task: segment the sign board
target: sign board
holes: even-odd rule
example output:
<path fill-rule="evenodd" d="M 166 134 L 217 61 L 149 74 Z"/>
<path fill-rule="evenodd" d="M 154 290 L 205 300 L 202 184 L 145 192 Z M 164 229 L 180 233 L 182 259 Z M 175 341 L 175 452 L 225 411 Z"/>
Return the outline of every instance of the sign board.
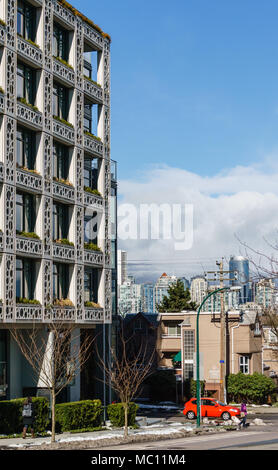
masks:
<path fill-rule="evenodd" d="M 204 379 L 204 356 L 203 352 L 200 352 L 199 355 L 199 379 L 203 381 Z M 195 351 L 194 354 L 194 367 L 193 376 L 194 380 L 197 380 L 197 355 Z"/>

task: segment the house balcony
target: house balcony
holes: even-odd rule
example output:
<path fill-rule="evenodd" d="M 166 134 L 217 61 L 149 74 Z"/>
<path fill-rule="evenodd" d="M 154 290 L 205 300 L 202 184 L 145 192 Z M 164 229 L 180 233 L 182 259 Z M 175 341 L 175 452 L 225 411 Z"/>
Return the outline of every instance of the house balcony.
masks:
<path fill-rule="evenodd" d="M 41 305 L 39 304 L 35 305 L 29 304 L 17 304 L 16 306 L 15 313 L 16 321 L 21 322 L 21 321 L 32 322 L 42 322 L 43 318 L 43 310 Z"/>
<path fill-rule="evenodd" d="M 52 65 L 53 74 L 57 79 L 65 84 L 65 85 L 73 87 L 75 83 L 75 73 L 72 67 L 71 67 L 57 58 L 53 57 L 53 67 Z"/>
<path fill-rule="evenodd" d="M 17 52 L 19 56 L 20 56 L 30 65 L 37 68 L 41 68 L 43 63 L 43 53 L 41 49 L 36 45 L 27 40 L 20 36 L 17 36 Z"/>
<path fill-rule="evenodd" d="M 102 308 L 98 308 L 84 307 L 84 311 L 83 322 L 86 323 L 91 323 L 89 322 L 96 323 L 103 323 L 104 319 L 104 312 Z"/>
<path fill-rule="evenodd" d="M 57 242 L 53 242 L 52 249 L 52 254 L 53 258 L 58 259 L 64 262 L 70 263 L 74 263 L 75 259 L 75 247 L 73 246 Z"/>
<path fill-rule="evenodd" d="M 57 119 L 53 118 L 52 124 L 52 128 L 54 136 L 63 143 L 70 145 L 74 145 L 75 141 L 75 131 L 73 127 L 66 123 L 62 122 Z"/>
<path fill-rule="evenodd" d="M 53 10 L 54 16 L 56 16 L 67 28 L 69 27 L 74 30 L 75 24 L 75 16 L 69 9 L 64 7 L 60 2 L 56 0 L 56 1 L 53 2 Z"/>
<path fill-rule="evenodd" d="M 59 321 L 76 323 L 76 311 L 75 307 L 67 306 L 50 306 L 52 307 L 47 307 L 45 308 L 44 317 L 44 321 L 46 322 L 50 321 L 51 322 Z"/>
<path fill-rule="evenodd" d="M 18 255 L 23 255 L 31 257 L 41 257 L 42 255 L 43 249 L 43 245 L 41 240 L 36 238 L 26 237 L 21 235 L 17 235 L 16 238 L 16 251 Z"/>
<path fill-rule="evenodd" d="M 102 104 L 103 102 L 103 89 L 98 85 L 94 82 L 88 78 L 84 76 L 83 81 L 83 86 L 84 94 L 90 99 L 94 102 L 97 103 Z"/>
<path fill-rule="evenodd" d="M 103 48 L 103 43 L 104 43 L 102 35 L 87 23 L 83 21 L 83 30 L 84 38 L 89 45 L 93 48 L 98 50 L 102 50 Z"/>
<path fill-rule="evenodd" d="M 64 202 L 72 203 L 75 199 L 75 188 L 72 186 L 68 184 L 63 183 L 59 181 L 53 181 L 52 184 L 52 193 L 54 198 L 60 200 Z"/>
<path fill-rule="evenodd" d="M 43 181 L 41 175 L 35 173 L 31 171 L 25 170 L 21 168 L 17 168 L 16 173 L 16 185 L 23 188 L 24 189 L 28 189 L 28 192 L 31 192 L 36 194 L 40 194 L 42 191 Z"/>
<path fill-rule="evenodd" d="M 42 113 L 30 105 L 28 105 L 19 101 L 17 101 L 17 119 L 23 123 L 28 125 L 28 127 L 32 128 L 32 129 L 37 131 L 42 128 L 43 122 L 43 117 Z"/>
<path fill-rule="evenodd" d="M 85 206 L 89 206 L 96 209 L 97 210 L 102 210 L 103 208 L 103 199 L 100 195 L 92 193 L 88 191 L 84 190 L 84 204 Z"/>
<path fill-rule="evenodd" d="M 84 147 L 85 151 L 94 156 L 101 157 L 103 157 L 103 153 L 104 149 L 103 143 L 98 139 L 92 135 L 87 133 L 84 133 Z"/>
<path fill-rule="evenodd" d="M 98 267 L 102 267 L 104 258 L 103 256 L 103 252 L 99 251 L 90 250 L 88 249 L 84 249 L 84 253 L 83 258 L 84 264 L 87 265 Z"/>

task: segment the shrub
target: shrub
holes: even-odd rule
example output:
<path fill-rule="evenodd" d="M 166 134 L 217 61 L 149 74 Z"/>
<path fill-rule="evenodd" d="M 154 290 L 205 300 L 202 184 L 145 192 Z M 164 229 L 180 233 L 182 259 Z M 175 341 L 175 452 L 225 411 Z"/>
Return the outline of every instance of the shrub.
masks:
<path fill-rule="evenodd" d="M 112 425 L 116 427 L 123 427 L 125 424 L 124 409 L 124 405 L 121 403 L 118 403 L 114 404 L 108 405 L 107 410 L 108 417 L 111 422 Z M 128 416 L 128 426 L 134 426 L 135 424 L 136 413 L 139 406 L 132 402 L 129 403 Z"/>
<path fill-rule="evenodd" d="M 23 427 L 23 423 L 22 414 L 23 404 L 26 398 L 21 398 L 8 401 L 0 401 L 0 434 L 4 434 L 6 435 L 11 434 L 18 433 L 22 432 Z M 32 400 L 34 405 L 35 417 L 35 421 L 34 428 L 36 433 L 41 433 L 45 432 L 49 424 L 49 407 L 47 399 L 42 397 L 38 398 L 34 397 Z"/>
<path fill-rule="evenodd" d="M 56 417 L 56 422 L 61 430 L 62 432 L 88 428 L 95 428 L 101 426 L 102 416 L 102 406 L 100 400 L 83 400 L 85 401 L 73 402 L 69 403 L 57 404 L 55 409 Z"/>
<path fill-rule="evenodd" d="M 265 403 L 267 400 L 268 395 L 272 395 L 275 391 L 276 387 L 272 379 L 262 374 L 256 373 L 251 375 L 240 372 L 237 374 L 232 374 L 228 376 L 227 387 L 228 395 L 230 401 L 234 401 L 239 402 L 243 399 L 245 399 L 249 402 L 260 404 Z"/>

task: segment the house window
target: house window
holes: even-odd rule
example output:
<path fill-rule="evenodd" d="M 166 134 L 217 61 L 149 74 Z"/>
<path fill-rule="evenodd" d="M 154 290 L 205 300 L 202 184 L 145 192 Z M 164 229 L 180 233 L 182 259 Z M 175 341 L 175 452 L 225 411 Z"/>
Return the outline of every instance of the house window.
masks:
<path fill-rule="evenodd" d="M 35 266 L 33 261 L 25 259 L 17 258 L 16 261 L 16 292 L 17 302 L 21 298 L 26 298 L 30 300 L 34 299 L 34 278 Z"/>
<path fill-rule="evenodd" d="M 16 193 L 16 229 L 17 233 L 26 232 L 33 232 L 35 223 L 35 198 L 33 195 L 25 193 Z"/>
<path fill-rule="evenodd" d="M 69 269 L 67 265 L 62 263 L 53 263 L 53 299 L 65 299 L 68 297 L 69 285 Z"/>
<path fill-rule="evenodd" d="M 63 239 L 67 239 L 68 235 L 69 225 L 69 213 L 68 208 L 65 204 L 54 203 L 53 206 L 53 239 L 56 240 Z"/>
<path fill-rule="evenodd" d="M 58 57 L 66 61 L 68 61 L 69 55 L 69 36 L 68 32 L 59 25 L 55 23 L 54 22 L 53 33 L 53 45 L 52 43 L 53 51 L 53 56 Z"/>
<path fill-rule="evenodd" d="M 17 63 L 17 98 L 22 98 L 26 100 L 30 104 L 34 105 L 35 95 L 35 71 L 29 67 L 24 64 Z"/>
<path fill-rule="evenodd" d="M 69 168 L 69 151 L 67 147 L 59 143 L 54 143 L 53 148 L 53 176 L 59 179 L 66 179 L 68 178 Z"/>
<path fill-rule="evenodd" d="M 34 133 L 23 128 L 17 128 L 17 146 L 16 150 L 17 154 L 17 166 L 20 168 L 34 169 L 35 151 L 35 135 Z"/>
<path fill-rule="evenodd" d="M 194 361 L 195 343 L 195 338 L 194 331 L 192 330 L 185 330 L 183 333 L 183 348 L 184 370 L 184 377 L 185 379 L 189 379 L 193 377 L 193 365 Z"/>
<path fill-rule="evenodd" d="M 179 336 L 180 338 L 181 334 L 181 327 L 178 325 L 174 325 L 170 326 L 169 324 L 168 329 L 168 336 Z"/>
<path fill-rule="evenodd" d="M 29 40 L 35 41 L 35 8 L 22 0 L 18 0 L 17 15 L 17 33 L 21 36 L 26 39 L 31 39 Z"/>
<path fill-rule="evenodd" d="M 93 302 L 97 303 L 97 296 L 98 298 L 97 291 L 97 274 L 96 270 L 90 269 L 85 269 L 84 274 L 84 298 L 85 302 L 90 301 L 88 302 Z"/>
<path fill-rule="evenodd" d="M 61 85 L 57 84 L 54 83 L 53 88 L 53 115 L 62 119 L 67 120 L 68 120 L 68 110 L 69 112 L 68 101 L 69 98 L 68 93 L 68 89 L 65 87 Z"/>
<path fill-rule="evenodd" d="M 98 159 L 96 158 L 92 159 L 88 158 L 84 158 L 84 186 L 88 187 L 92 189 L 97 189 L 98 173 Z"/>
<path fill-rule="evenodd" d="M 245 374 L 249 374 L 250 363 L 250 359 L 249 356 L 245 355 L 241 355 L 239 359 L 239 367 L 241 372 Z"/>

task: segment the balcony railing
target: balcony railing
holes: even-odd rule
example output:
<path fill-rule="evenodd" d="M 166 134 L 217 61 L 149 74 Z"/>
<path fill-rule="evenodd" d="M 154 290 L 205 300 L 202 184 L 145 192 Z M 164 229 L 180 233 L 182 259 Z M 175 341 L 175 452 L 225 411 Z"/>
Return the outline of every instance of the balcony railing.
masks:
<path fill-rule="evenodd" d="M 74 144 L 75 136 L 75 131 L 73 127 L 54 118 L 53 119 L 53 133 L 57 138 L 61 139 L 65 142 L 67 143 Z"/>
<path fill-rule="evenodd" d="M 4 180 L 4 166 L 2 162 L 0 162 L 0 182 L 3 182 Z"/>
<path fill-rule="evenodd" d="M 75 259 L 75 250 L 74 246 L 63 244 L 61 243 L 53 242 L 52 249 L 52 255 L 54 258 L 58 258 L 64 261 L 65 262 L 69 262 L 73 263 Z"/>
<path fill-rule="evenodd" d="M 25 58 L 29 62 L 33 65 L 38 66 L 36 67 L 41 67 L 43 62 L 43 53 L 42 51 L 37 45 L 33 44 L 27 40 L 26 40 L 22 37 L 18 36 L 17 39 L 17 53 Z"/>
<path fill-rule="evenodd" d="M 99 322 L 100 323 L 104 321 L 104 312 L 102 308 L 95 308 L 85 307 L 84 310 L 84 322 L 91 322 L 95 323 Z"/>
<path fill-rule="evenodd" d="M 56 15 L 60 20 L 73 28 L 74 28 L 75 22 L 75 17 L 73 13 L 67 8 L 66 8 L 58 1 L 54 1 L 53 3 L 54 15 Z"/>
<path fill-rule="evenodd" d="M 0 24 L 0 44 L 3 45 L 5 44 L 6 38 L 6 26 L 4 24 Z"/>
<path fill-rule="evenodd" d="M 39 175 L 31 171 L 26 170 L 19 168 L 17 168 L 16 173 L 16 183 L 17 185 L 22 187 L 28 189 L 28 191 L 36 193 L 41 193 L 42 191 L 42 177 Z"/>
<path fill-rule="evenodd" d="M 61 199 L 68 202 L 73 202 L 75 199 L 75 188 L 72 186 L 68 184 L 63 183 L 59 181 L 53 181 L 52 184 L 52 190 L 53 196 L 54 198 Z"/>
<path fill-rule="evenodd" d="M 83 29 L 84 37 L 86 40 L 88 42 L 93 46 L 100 50 L 103 48 L 103 39 L 102 35 L 88 24 L 85 21 L 83 24 Z"/>
<path fill-rule="evenodd" d="M 90 135 L 85 133 L 84 136 L 84 146 L 86 151 L 91 154 L 98 156 L 103 157 L 103 144 L 101 141 L 94 137 Z"/>
<path fill-rule="evenodd" d="M 3 251 L 4 247 L 4 238 L 3 233 L 0 229 L 0 251 Z"/>
<path fill-rule="evenodd" d="M 102 210 L 101 209 L 103 208 L 103 200 L 102 196 L 92 193 L 88 191 L 84 190 L 84 205 L 87 206 L 92 206 L 96 209 Z"/>
<path fill-rule="evenodd" d="M 21 235 L 17 235 L 16 238 L 16 250 L 18 254 L 24 254 L 28 255 L 32 257 L 41 257 L 42 255 L 42 241 L 39 239 L 29 237 L 25 237 Z"/>
<path fill-rule="evenodd" d="M 45 309 L 44 318 L 45 321 L 51 321 L 56 322 L 54 321 L 71 322 L 75 322 L 76 320 L 76 311 L 75 307 L 63 306 L 53 306 L 53 307 Z"/>
<path fill-rule="evenodd" d="M 63 81 L 68 85 L 70 86 L 74 86 L 75 82 L 75 73 L 73 69 L 69 66 L 68 65 L 63 63 L 58 59 L 54 57 L 53 58 L 53 74 L 59 79 Z"/>
<path fill-rule="evenodd" d="M 17 303 L 15 313 L 17 322 L 18 321 L 33 321 L 31 322 L 37 321 L 41 322 L 43 319 L 43 310 L 41 305 L 18 304 Z"/>
<path fill-rule="evenodd" d="M 103 92 L 102 88 L 93 82 L 93 81 L 86 77 L 84 77 L 83 84 L 84 93 L 89 96 L 92 100 L 98 103 L 102 103 L 103 101 Z"/>
<path fill-rule="evenodd" d="M 100 251 L 96 251 L 92 250 L 84 249 L 84 264 L 87 264 L 97 266 L 103 266 L 103 253 Z"/>
<path fill-rule="evenodd" d="M 18 101 L 17 104 L 17 117 L 18 119 L 26 124 L 26 123 L 35 130 L 39 129 L 37 128 L 42 128 L 43 120 L 42 113 L 39 111 L 28 105 Z"/>

